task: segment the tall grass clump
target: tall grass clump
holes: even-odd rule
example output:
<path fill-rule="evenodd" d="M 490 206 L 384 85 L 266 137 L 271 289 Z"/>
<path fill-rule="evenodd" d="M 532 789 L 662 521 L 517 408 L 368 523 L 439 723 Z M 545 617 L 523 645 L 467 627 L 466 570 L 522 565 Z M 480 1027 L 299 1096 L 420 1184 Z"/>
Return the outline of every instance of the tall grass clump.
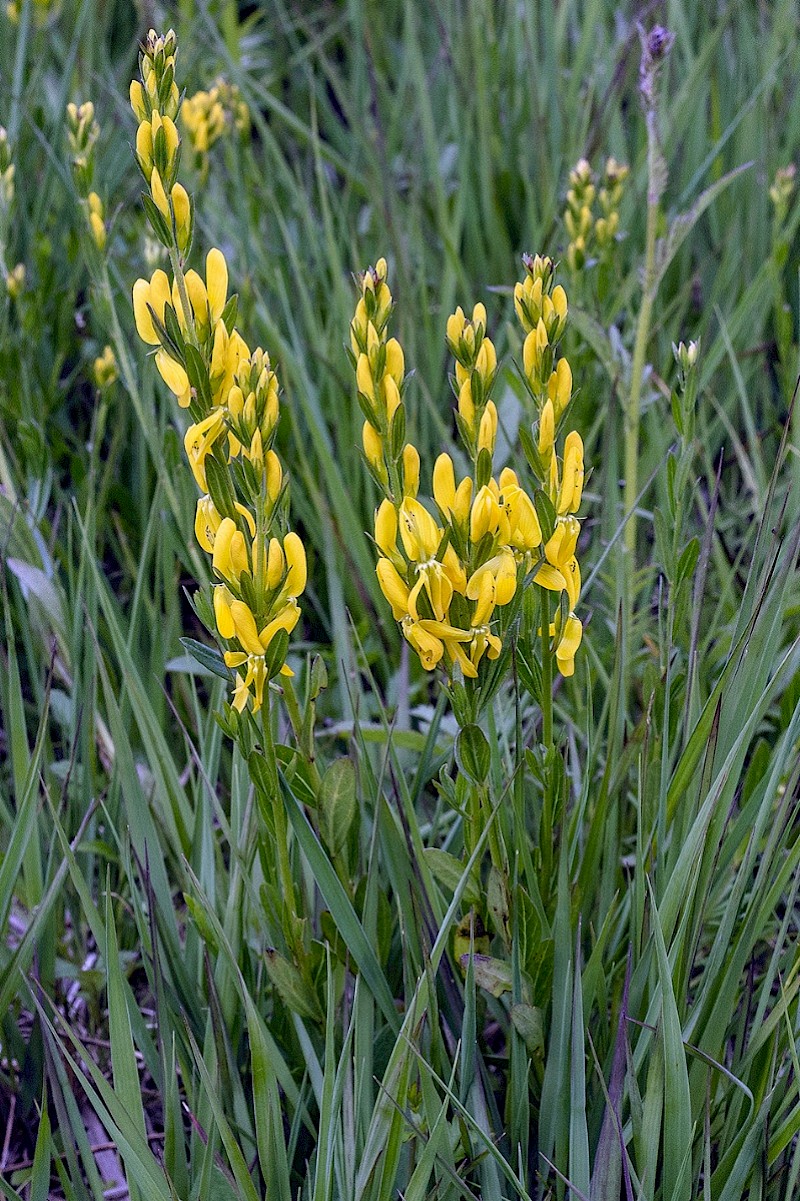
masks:
<path fill-rule="evenodd" d="M 0 14 L 0 632 L 0 1192 L 7 1198 L 508 1199 L 783 1201 L 800 1191 L 800 827 L 797 433 L 799 67 L 795 6 L 619 6 L 385 3 L 332 6 L 179 3 L 149 33 L 128 6 L 22 0 Z"/>

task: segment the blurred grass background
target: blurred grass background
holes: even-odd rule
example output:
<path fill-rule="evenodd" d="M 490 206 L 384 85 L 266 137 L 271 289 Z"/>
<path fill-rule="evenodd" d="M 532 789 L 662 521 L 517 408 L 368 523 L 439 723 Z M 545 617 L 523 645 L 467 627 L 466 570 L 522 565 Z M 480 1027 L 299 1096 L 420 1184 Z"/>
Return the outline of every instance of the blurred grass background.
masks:
<path fill-rule="evenodd" d="M 0 301 L 0 544 L 3 553 L 0 818 L 0 1188 L 7 1197 L 101 1197 L 105 1171 L 133 1196 L 493 1197 L 566 1195 L 614 1198 L 784 1198 L 798 1188 L 798 617 L 796 568 L 800 418 L 790 414 L 798 363 L 798 193 L 777 213 L 768 193 L 776 172 L 800 157 L 800 21 L 794 1 L 711 5 L 382 0 L 254 6 L 187 2 L 170 8 L 67 0 L 56 11 L 25 2 L 15 22 L 0 14 L 0 116 L 14 154 L 16 199 L 2 242 L 3 269 L 26 265 L 22 295 Z M 597 171 L 610 154 L 631 166 L 612 275 L 563 276 L 574 308 L 567 348 L 579 394 L 572 414 L 593 469 L 584 506 L 586 645 L 555 701 L 567 768 L 564 811 L 546 846 L 532 763 L 520 768 L 520 734 L 535 747 L 536 704 L 504 692 L 491 716 L 493 802 L 506 798 L 508 834 L 534 847 L 518 864 L 527 957 L 500 998 L 453 970 L 438 992 L 424 965 L 450 953 L 436 935 L 468 906 L 470 876 L 434 870 L 423 848 L 459 852 L 459 821 L 439 772 L 452 758 L 452 721 L 436 707 L 437 688 L 409 657 L 378 591 L 368 538 L 375 496 L 359 456 L 361 420 L 343 347 L 355 299 L 350 274 L 386 254 L 397 306 L 394 329 L 416 374 L 407 397 L 413 437 L 428 468 L 453 437 L 444 324 L 453 307 L 483 300 L 504 365 L 496 396 L 513 463 L 519 408 L 511 289 L 524 251 L 565 256 L 563 214 L 569 169 L 584 155 Z M 129 288 L 147 267 L 128 95 L 139 40 L 152 24 L 178 31 L 180 79 L 190 94 L 222 74 L 248 103 L 252 129 L 212 148 L 207 181 L 195 173 L 196 257 L 218 244 L 231 265 L 244 337 L 268 348 L 284 384 L 279 448 L 291 475 L 295 522 L 310 549 L 311 581 L 293 658 L 305 713 L 316 707 L 319 769 L 348 754 L 358 769 L 358 814 L 343 846 L 316 845 L 354 904 L 347 910 L 323 868 L 296 825 L 292 861 L 307 902 L 319 989 L 299 1000 L 264 951 L 281 941 L 246 770 L 213 720 L 223 688 L 184 657 L 179 636 L 203 636 L 182 591 L 208 571 L 192 540 L 195 498 L 174 407 L 134 337 Z M 623 415 L 640 301 L 648 174 L 637 20 L 675 33 L 662 84 L 661 143 L 667 174 L 658 234 L 687 230 L 659 285 L 646 352 L 639 472 L 642 491 L 631 625 L 620 633 Z M 111 223 L 104 257 L 88 243 L 65 142 L 65 103 L 90 99 L 101 126 L 95 183 Z M 685 489 L 670 508 L 672 343 L 701 339 L 700 392 Z M 121 381 L 98 394 L 90 366 L 107 342 L 117 350 Z M 375 971 L 347 977 L 338 954 L 366 932 Z M 677 504 L 687 567 L 683 581 L 668 544 Z M 313 803 L 311 784 L 286 749 L 297 798 Z M 316 696 L 309 665 L 318 653 L 329 685 Z M 698 218 L 697 199 L 739 167 Z"/>

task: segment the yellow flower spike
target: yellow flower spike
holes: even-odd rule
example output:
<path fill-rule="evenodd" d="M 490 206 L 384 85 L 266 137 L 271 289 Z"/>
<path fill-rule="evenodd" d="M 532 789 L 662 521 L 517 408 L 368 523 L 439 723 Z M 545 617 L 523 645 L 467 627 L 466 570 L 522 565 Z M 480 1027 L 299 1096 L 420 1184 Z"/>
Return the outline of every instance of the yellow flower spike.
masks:
<path fill-rule="evenodd" d="M 546 465 L 549 464 L 554 447 L 555 435 L 555 412 L 552 400 L 548 398 L 543 407 L 541 412 L 539 425 L 538 446 L 539 454 Z"/>
<path fill-rule="evenodd" d="M 419 452 L 411 443 L 405 445 L 402 456 L 403 466 L 403 488 L 404 496 L 415 498 L 419 490 L 420 470 L 420 459 Z"/>
<path fill-rule="evenodd" d="M 150 181 L 150 189 L 152 198 L 156 206 L 169 223 L 171 218 L 169 201 L 160 175 L 158 169 L 154 167 L 151 174 Z"/>
<path fill-rule="evenodd" d="M 284 586 L 284 590 L 287 595 L 295 598 L 301 595 L 305 589 L 307 581 L 307 562 L 304 544 L 298 535 L 291 531 L 285 535 L 283 546 L 288 572 Z"/>
<path fill-rule="evenodd" d="M 235 627 L 231 610 L 231 604 L 234 599 L 226 586 L 221 584 L 214 587 L 213 601 L 216 624 L 220 636 L 225 639 L 229 639 L 235 637 Z"/>
<path fill-rule="evenodd" d="M 162 349 L 158 349 L 155 356 L 155 363 L 160 375 L 169 388 L 177 396 L 180 407 L 188 407 L 191 400 L 191 390 L 188 376 L 184 368 Z"/>
<path fill-rule="evenodd" d="M 492 456 L 494 454 L 498 423 L 498 416 L 496 407 L 493 401 L 488 400 L 481 419 L 478 436 L 478 450 L 487 449 Z"/>
<path fill-rule="evenodd" d="M 222 410 L 215 410 L 200 422 L 189 427 L 184 438 L 184 445 L 187 456 L 196 481 L 202 492 L 206 492 L 207 488 L 204 463 L 216 440 L 224 431 L 224 416 Z"/>
<path fill-rule="evenodd" d="M 172 189 L 171 196 L 176 226 L 178 245 L 181 252 L 184 255 L 188 247 L 191 230 L 191 204 L 189 196 L 182 184 L 176 183 Z"/>
<path fill-rule="evenodd" d="M 221 317 L 227 301 L 228 279 L 228 270 L 226 261 L 222 252 L 216 248 L 212 248 L 208 253 L 206 260 L 206 281 L 208 298 L 213 326 Z"/>
<path fill-rule="evenodd" d="M 566 589 L 566 581 L 562 572 L 549 563 L 545 562 L 539 566 L 533 578 L 536 583 L 550 591 L 560 593 Z"/>
<path fill-rule="evenodd" d="M 584 478 L 584 451 L 582 439 L 576 431 L 572 431 L 567 437 L 565 442 L 564 461 L 561 486 L 558 493 L 557 510 L 559 516 L 577 512 L 581 503 Z"/>
<path fill-rule="evenodd" d="M 574 659 L 582 639 L 582 625 L 579 619 L 572 612 L 568 617 L 558 646 L 556 650 L 556 656 L 559 672 L 565 677 L 571 677 L 574 673 Z"/>
<path fill-rule="evenodd" d="M 399 530 L 404 549 L 408 558 L 416 562 L 423 562 L 434 559 L 441 539 L 442 533 L 433 518 L 420 502 L 407 496 L 400 506 L 398 517 Z"/>
<path fill-rule="evenodd" d="M 409 588 L 401 578 L 395 565 L 387 558 L 380 558 L 376 566 L 376 573 L 381 591 L 391 607 L 394 619 L 399 622 L 408 614 Z"/>

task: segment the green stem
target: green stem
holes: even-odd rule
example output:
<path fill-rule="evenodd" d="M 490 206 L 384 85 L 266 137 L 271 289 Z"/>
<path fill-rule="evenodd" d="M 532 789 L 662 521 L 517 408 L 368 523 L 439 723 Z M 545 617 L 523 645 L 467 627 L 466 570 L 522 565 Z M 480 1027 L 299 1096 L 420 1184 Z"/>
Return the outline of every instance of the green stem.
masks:
<path fill-rule="evenodd" d="M 295 891 L 288 846 L 288 824 L 278 778 L 277 761 L 271 723 L 272 699 L 269 693 L 262 708 L 262 728 L 264 743 L 264 756 L 268 766 L 270 781 L 270 801 L 272 808 L 275 837 L 275 850 L 279 880 L 285 904 L 290 916 L 290 930 L 284 932 L 293 954 L 297 956 L 302 949 L 299 943 L 298 931 L 299 927 Z"/>
<path fill-rule="evenodd" d="M 656 235 L 659 205 L 651 185 L 648 189 L 645 262 L 642 300 L 639 315 L 632 363 L 630 392 L 625 415 L 625 484 L 624 503 L 625 515 L 630 514 L 625 531 L 625 546 L 632 561 L 631 568 L 635 570 L 636 528 L 636 518 L 635 509 L 638 487 L 639 432 L 642 382 L 655 293 L 655 259 Z"/>
<path fill-rule="evenodd" d="M 552 688 L 553 684 L 552 659 L 550 641 L 550 607 L 548 590 L 540 586 L 541 609 L 542 694 L 541 699 L 542 721 L 542 743 L 548 752 L 553 747 L 553 721 Z"/>
<path fill-rule="evenodd" d="M 178 294 L 186 325 L 188 338 L 194 346 L 198 346 L 195 326 L 194 313 L 189 299 L 179 253 L 174 243 L 169 249 L 169 255 L 174 277 L 178 290 Z"/>

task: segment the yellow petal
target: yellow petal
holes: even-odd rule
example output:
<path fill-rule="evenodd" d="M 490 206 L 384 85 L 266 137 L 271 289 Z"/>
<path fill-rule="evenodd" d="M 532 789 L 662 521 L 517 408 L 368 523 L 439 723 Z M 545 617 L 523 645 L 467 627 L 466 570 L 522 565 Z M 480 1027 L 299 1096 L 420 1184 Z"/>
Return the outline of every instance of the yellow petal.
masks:
<path fill-rule="evenodd" d="M 137 331 L 142 341 L 149 345 L 159 345 L 160 341 L 153 324 L 151 315 L 147 307 L 150 299 L 150 285 L 145 279 L 138 279 L 134 285 L 133 290 L 133 302 L 134 314 Z"/>
<path fill-rule="evenodd" d="M 187 373 L 182 366 L 168 355 L 165 350 L 161 349 L 156 352 L 155 359 L 156 366 L 163 380 L 174 394 L 179 397 L 184 396 L 189 390 L 189 381 Z"/>
<path fill-rule="evenodd" d="M 301 595 L 306 587 L 307 577 L 307 563 L 306 554 L 303 542 L 295 532 L 291 531 L 284 538 L 284 551 L 288 568 L 288 572 L 284 587 L 287 594 L 292 597 L 297 597 Z"/>
<path fill-rule="evenodd" d="M 221 638 L 228 639 L 234 637 L 235 627 L 230 609 L 230 605 L 233 598 L 227 588 L 223 585 L 215 586 L 213 601 L 217 628 Z"/>
<path fill-rule="evenodd" d="M 263 651 L 262 645 L 259 639 L 254 617 L 249 607 L 245 602 L 234 599 L 230 604 L 230 609 L 234 624 L 237 638 L 247 653 L 254 655 L 261 655 Z"/>
<path fill-rule="evenodd" d="M 212 318 L 212 324 L 219 320 L 225 307 L 227 298 L 228 280 L 228 271 L 225 257 L 219 249 L 213 248 L 208 253 L 206 261 L 206 276 L 208 297 Z"/>
<path fill-rule="evenodd" d="M 376 573 L 382 592 L 389 603 L 395 620 L 400 621 L 408 613 L 409 589 L 390 560 L 386 558 L 380 558 L 376 566 Z"/>

